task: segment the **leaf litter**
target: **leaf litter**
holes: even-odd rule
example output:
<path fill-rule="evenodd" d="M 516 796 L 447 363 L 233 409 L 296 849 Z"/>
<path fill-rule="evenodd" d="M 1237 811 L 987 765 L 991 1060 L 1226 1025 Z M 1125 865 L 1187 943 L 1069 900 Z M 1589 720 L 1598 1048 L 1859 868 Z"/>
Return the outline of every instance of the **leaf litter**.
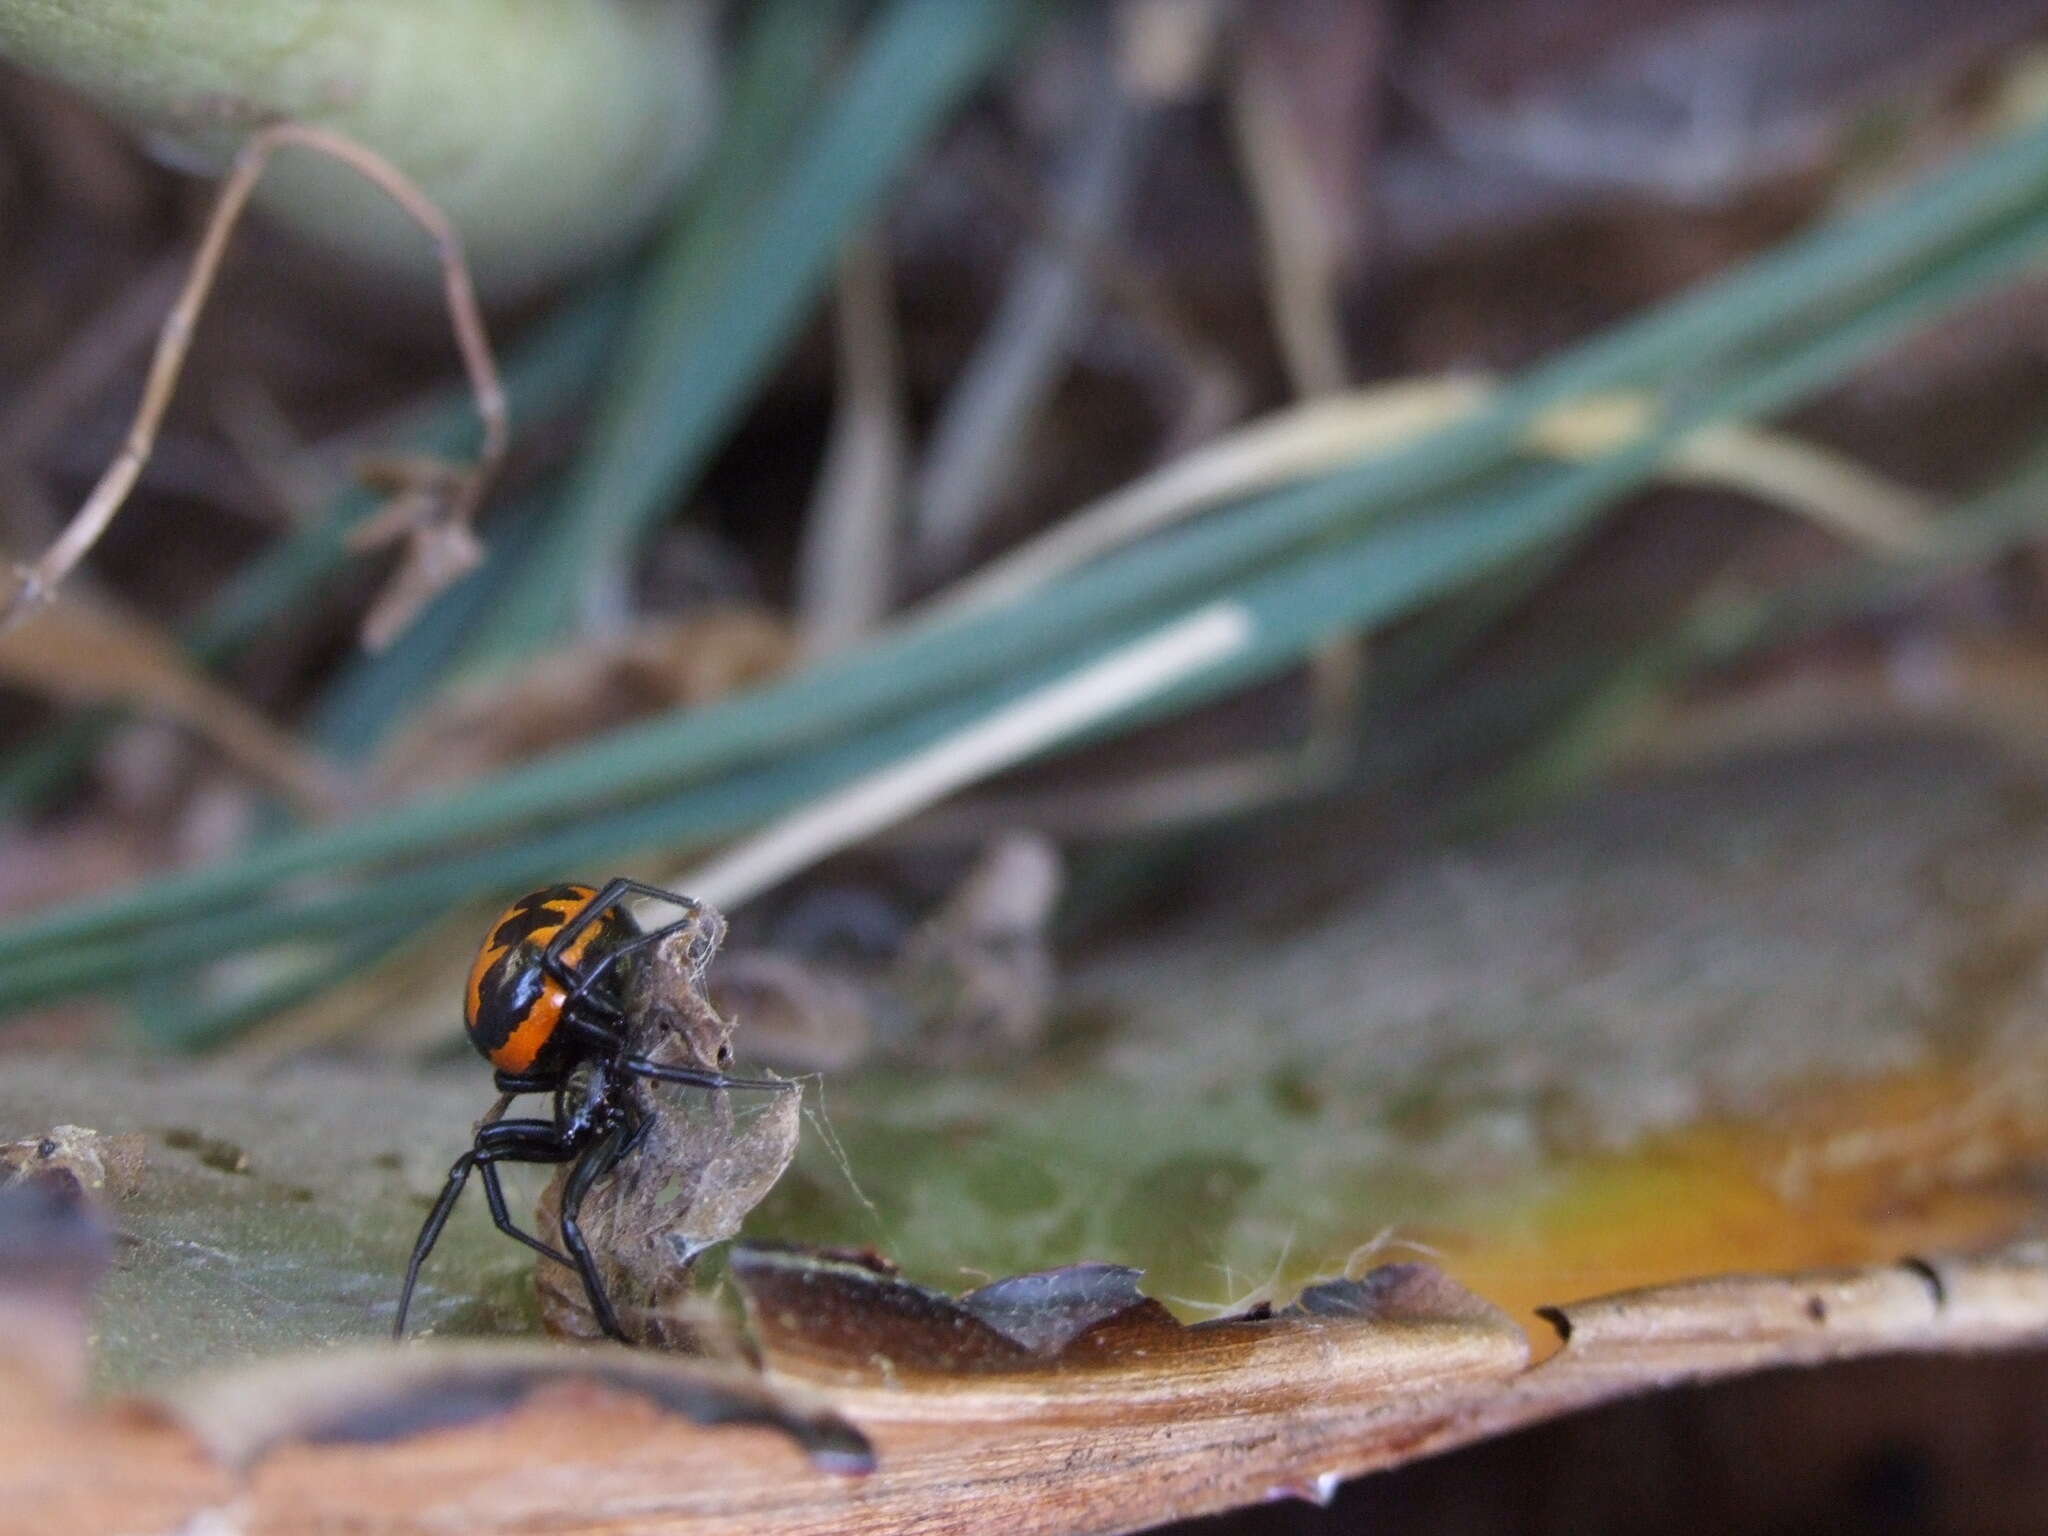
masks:
<path fill-rule="evenodd" d="M 735 1236 L 744 1218 L 779 1180 L 795 1154 L 802 1123 L 798 1092 L 706 1091 L 634 1079 L 627 1088 L 645 1125 L 631 1153 L 591 1189 L 582 1206 L 581 1222 L 623 1326 L 635 1342 L 694 1352 L 707 1347 L 702 1307 L 693 1305 L 697 1265 L 705 1252 Z M 625 993 L 629 1050 L 660 1064 L 719 1073 L 732 1061 L 732 1022 L 715 1011 L 705 991 L 705 975 L 725 935 L 725 920 L 714 909 L 699 906 L 659 943 L 636 955 Z M 545 1257 L 538 1261 L 537 1282 L 542 1320 L 551 1332 L 590 1340 L 602 1335 L 576 1272 Z M 560 1247 L 560 1205 L 570 1174 L 565 1167 L 542 1195 L 539 1222 L 541 1237 Z"/>

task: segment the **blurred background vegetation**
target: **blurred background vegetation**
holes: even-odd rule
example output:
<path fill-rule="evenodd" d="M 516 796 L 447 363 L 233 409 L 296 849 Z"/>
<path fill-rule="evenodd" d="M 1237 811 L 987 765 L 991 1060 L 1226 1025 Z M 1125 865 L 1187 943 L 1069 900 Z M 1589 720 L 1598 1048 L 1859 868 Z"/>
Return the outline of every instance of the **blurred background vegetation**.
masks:
<path fill-rule="evenodd" d="M 370 455 L 471 452 L 477 432 L 419 240 L 326 173 L 288 169 L 232 252 L 163 437 L 129 506 L 57 603 L 0 637 L 0 1048 L 451 1054 L 458 978 L 487 908 L 533 883 L 627 871 L 721 901 L 773 1001 L 754 1051 L 797 1067 L 1022 1049 L 1044 1033 L 1045 978 L 1012 963 L 976 1039 L 894 965 L 904 942 L 1017 832 L 1040 839 L 1018 918 L 1035 960 L 1101 952 L 1173 907 L 1245 834 L 1366 807 L 1401 841 L 1493 826 L 1625 770 L 1912 712 L 1931 693 L 2001 736 L 2038 737 L 2048 608 L 2037 542 L 2048 523 L 2048 3 L 1710 0 L 1138 0 L 1065 6 L 1009 0 L 753 0 L 721 6 L 588 8 L 594 34 L 548 55 L 591 74 L 553 101 L 472 60 L 460 26 L 537 25 L 520 5 L 456 7 L 446 37 L 382 43 L 307 2 L 277 9 L 339 74 L 283 70 L 258 36 L 246 78 L 219 80 L 220 38 L 137 34 L 171 84 L 145 91 L 25 6 L 0 28 L 0 519 L 17 558 L 43 549 L 118 447 L 154 335 L 237 133 L 281 110 L 355 132 L 421 179 L 471 237 L 512 402 L 514 447 L 479 526 L 489 553 L 377 652 L 358 633 L 391 571 L 346 542 L 377 505 L 355 474 Z M 385 45 L 476 79 L 474 112 L 406 108 L 445 90 L 425 63 L 356 100 L 319 87 Z M 886 983 L 822 1001 L 805 977 L 834 966 Z M 1164 654 L 1146 680 L 1103 693 L 1117 665 Z"/>
<path fill-rule="evenodd" d="M 63 606 L 9 636 L 2 1007 L 114 994 L 161 1044 L 212 1045 L 439 939 L 444 914 L 578 867 L 660 871 L 911 759 L 1219 601 L 1248 627 L 1218 655 L 964 770 L 971 783 L 1023 756 L 1056 759 L 897 833 L 910 904 L 1004 824 L 1040 826 L 1074 858 L 1073 933 L 1143 905 L 1220 825 L 1390 786 L 1428 784 L 1446 817 L 1506 815 L 1653 743 L 1658 706 L 1827 662 L 1851 689 L 1906 641 L 1959 635 L 2022 665 L 2035 502 L 2032 268 L 2048 223 L 2048 131 L 2029 128 L 2042 83 L 2025 7 L 1607 10 L 1518 17 L 1480 7 L 1140 3 L 1070 12 L 977 0 L 864 6 L 769 1 L 664 39 L 683 54 L 716 46 L 717 131 L 634 259 L 495 285 L 517 444 L 482 525 L 490 556 L 376 655 L 354 639 L 385 569 L 344 546 L 374 504 L 351 473 L 371 453 L 464 451 L 475 435 L 415 233 L 392 223 L 379 282 L 267 228 L 242 239 L 143 487 Z M 15 549 L 38 550 L 108 457 L 204 195 L 60 87 L 8 75 L 6 505 Z M 480 236 L 487 291 L 504 242 L 542 239 L 504 211 Z M 608 211 L 607 248 L 645 222 L 640 195 Z M 780 868 L 707 891 L 735 906 L 785 875 Z M 116 101 L 160 140 L 167 108 Z M 90 92 L 97 67 L 47 48 Z M 826 830 L 792 864 L 837 851 Z"/>

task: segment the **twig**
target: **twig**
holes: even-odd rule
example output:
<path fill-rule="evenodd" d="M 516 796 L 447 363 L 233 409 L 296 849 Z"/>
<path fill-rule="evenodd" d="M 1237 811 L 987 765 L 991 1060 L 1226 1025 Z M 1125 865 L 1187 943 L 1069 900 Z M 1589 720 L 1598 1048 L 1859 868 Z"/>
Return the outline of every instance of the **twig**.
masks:
<path fill-rule="evenodd" d="M 1349 379 L 1340 311 L 1348 250 L 1336 212 L 1322 197 L 1291 99 L 1296 83 L 1285 78 L 1279 60 L 1253 36 L 1238 50 L 1228 92 L 1232 128 L 1261 239 L 1267 304 L 1293 392 L 1304 399 L 1339 392 Z"/>
<path fill-rule="evenodd" d="M 416 609 L 420 586 L 415 570 L 433 572 L 431 580 L 473 563 L 478 553 L 469 527 L 486 485 L 504 455 L 508 434 L 505 400 L 457 233 L 445 217 L 413 182 L 375 151 L 329 130 L 288 121 L 263 128 L 246 140 L 224 181 L 183 288 L 165 319 L 136 413 L 122 447 L 62 534 L 35 564 L 15 567 L 16 589 L 0 601 L 0 627 L 17 622 L 51 594 L 97 541 L 125 502 L 151 452 L 186 358 L 199 313 L 210 294 L 229 240 L 273 154 L 281 147 L 297 144 L 342 162 L 382 190 L 433 239 L 441 262 L 452 327 L 484 428 L 478 460 L 466 470 L 447 472 L 434 483 L 431 497 L 398 495 L 388 512 L 360 528 L 351 545 L 360 550 L 405 534 L 413 540 L 406 565 L 366 623 L 366 637 L 372 644 L 396 631 L 391 600 L 395 593 Z"/>
<path fill-rule="evenodd" d="M 875 627 L 887 613 L 896 588 L 897 522 L 904 489 L 905 431 L 902 404 L 901 364 L 887 250 L 877 231 L 851 242 L 841 262 L 836 307 L 838 394 L 825 460 L 806 521 L 798 563 L 798 615 L 804 650 L 813 657 L 841 650 Z"/>
<path fill-rule="evenodd" d="M 913 496 L 910 552 L 915 571 L 922 576 L 950 575 L 972 551 L 998 490 L 1071 354 L 1093 293 L 1086 273 L 1063 249 L 1037 244 L 1023 252 L 1009 275 L 1002 300 L 958 383 L 939 412 Z M 1131 194 L 1150 113 L 1122 90 L 1105 64 L 1095 97 L 1059 169 L 1058 218 L 1084 243 L 1092 243 L 1119 218 Z"/>

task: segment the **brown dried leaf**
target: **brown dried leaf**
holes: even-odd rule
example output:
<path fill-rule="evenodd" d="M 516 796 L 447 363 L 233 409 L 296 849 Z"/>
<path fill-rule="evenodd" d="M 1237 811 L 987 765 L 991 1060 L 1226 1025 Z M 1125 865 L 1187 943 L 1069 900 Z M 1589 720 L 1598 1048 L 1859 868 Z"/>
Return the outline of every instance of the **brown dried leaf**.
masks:
<path fill-rule="evenodd" d="M 692 1292 L 695 1265 L 706 1250 L 736 1235 L 745 1217 L 768 1193 L 794 1156 L 802 1120 L 799 1094 L 752 1095 L 759 1103 L 738 1108 L 729 1094 L 649 1089 L 647 1098 L 688 1097 L 692 1102 L 667 1104 L 650 1116 L 650 1127 L 631 1155 L 585 1199 L 581 1222 L 623 1326 L 636 1342 L 697 1354 L 732 1354 L 722 1314 L 695 1301 Z M 570 1338 L 595 1339 L 601 1335 L 576 1272 L 542 1257 L 535 1272 L 542 1317 L 550 1331 Z M 565 1177 L 559 1175 L 541 1197 L 536 1224 L 542 1237 L 559 1244 L 559 1206 Z"/>
<path fill-rule="evenodd" d="M 1484 1404 L 1427 1450 L 1459 1444 L 1618 1396 L 1791 1364 L 1809 1364 L 1893 1352 L 2017 1347 L 2048 1340 L 2048 1246 L 2035 1242 L 1972 1257 L 1781 1275 L 1729 1275 L 1627 1292 L 1543 1310 L 1563 1335 L 1563 1348 L 1527 1373 L 1510 1392 Z"/>
<path fill-rule="evenodd" d="M 485 552 L 469 521 L 481 492 L 482 468 L 414 455 L 382 458 L 364 468 L 365 483 L 388 497 L 380 510 L 349 533 L 348 547 L 357 554 L 397 544 L 403 548 L 398 567 L 363 622 L 363 643 L 374 652 L 389 644 L 441 592 L 479 565 Z"/>
<path fill-rule="evenodd" d="M 1176 1401 L 1175 1412 L 1196 1412 L 1206 1390 L 1243 1391 L 1249 1380 L 1228 1381 L 1211 1367 L 1259 1361 L 1261 1370 L 1291 1352 L 1276 1341 L 1317 1335 L 1341 1324 L 1379 1327 L 1378 1343 L 1398 1351 L 1427 1336 L 1432 1369 L 1456 1375 L 1469 1368 L 1506 1375 L 1527 1362 L 1527 1339 L 1508 1316 L 1426 1265 L 1387 1265 L 1358 1280 L 1334 1280 L 1306 1289 L 1293 1305 L 1187 1326 L 1138 1289 L 1137 1270 L 1094 1262 L 1002 1279 L 957 1298 L 910 1283 L 872 1255 L 745 1243 L 733 1253 L 732 1272 L 768 1366 L 778 1373 L 838 1387 L 947 1392 L 979 1390 L 983 1378 L 1026 1378 L 1030 1397 L 1077 1391 L 1082 1376 L 1099 1377 L 1100 1411 L 1116 1413 L 1116 1383 L 1144 1383 Z M 1319 1373 L 1298 1360 L 1292 1368 L 1311 1378 Z M 1063 1378 L 1055 1390 L 1040 1378 Z"/>
<path fill-rule="evenodd" d="M 155 1414 L 37 1412 L 0 1443 L 0 1478 L 25 1529 L 168 1529 L 234 1497 L 246 1530 L 284 1532 L 343 1518 L 365 1529 L 408 1528 L 431 1509 L 468 1532 L 569 1532 L 617 1522 L 670 1534 L 1002 1529 L 1020 1535 L 1121 1531 L 1282 1495 L 1326 1500 L 1339 1481 L 1631 1392 L 1773 1366 L 1894 1350 L 1999 1347 L 2048 1339 L 2048 1244 L 1967 1259 L 1779 1276 L 1733 1276 L 1594 1299 L 1555 1309 L 1566 1341 L 1550 1359 L 1529 1367 L 1527 1339 L 1506 1315 L 1426 1265 L 1395 1265 L 1308 1289 L 1293 1306 L 1186 1327 L 1137 1292 L 1129 1269 L 1094 1264 L 1002 1281 L 957 1299 L 902 1281 L 873 1257 L 748 1246 L 733 1267 L 764 1348 L 768 1372 L 605 1350 L 421 1346 L 271 1363 L 174 1394 L 168 1412 L 217 1457 L 254 1470 L 237 1483 Z M 706 1424 L 770 1425 L 811 1453 L 808 1468 L 773 1439 Z M 875 1470 L 857 1483 L 833 1474 L 863 1467 L 861 1447 L 872 1446 Z M 684 1417 L 656 1414 L 630 1398 L 650 1398 Z"/>
<path fill-rule="evenodd" d="M 311 815 L 331 815 L 344 801 L 339 774 L 305 747 L 192 666 L 174 640 L 141 618 L 71 595 L 44 604 L 15 625 L 0 630 L 0 680 L 65 704 L 122 704 L 145 715 L 169 719 L 192 730 L 228 760 Z"/>
<path fill-rule="evenodd" d="M 593 1187 L 582 1205 L 581 1223 L 622 1324 L 636 1342 L 699 1354 L 736 1354 L 721 1314 L 699 1302 L 692 1291 L 696 1263 L 706 1250 L 735 1236 L 746 1216 L 770 1192 L 795 1155 L 802 1123 L 798 1092 L 706 1091 L 635 1080 L 627 1088 L 645 1126 L 627 1158 Z M 718 1072 L 730 1061 L 732 1023 L 719 1015 L 704 994 L 704 975 L 726 931 L 717 911 L 699 907 L 635 960 L 626 991 L 630 1049 L 661 1064 Z M 543 1256 L 535 1272 L 543 1321 L 557 1334 L 586 1339 L 601 1336 L 578 1274 Z M 539 1232 L 560 1245 L 560 1205 L 570 1172 L 565 1167 L 546 1188 L 538 1213 Z"/>
<path fill-rule="evenodd" d="M 794 656 L 794 643 L 784 625 L 764 611 L 735 607 L 679 619 L 643 622 L 624 635 L 551 652 L 517 673 L 473 684 L 436 703 L 424 719 L 395 740 L 378 769 L 379 788 L 396 797 L 458 782 L 664 710 L 703 704 L 781 671 Z"/>

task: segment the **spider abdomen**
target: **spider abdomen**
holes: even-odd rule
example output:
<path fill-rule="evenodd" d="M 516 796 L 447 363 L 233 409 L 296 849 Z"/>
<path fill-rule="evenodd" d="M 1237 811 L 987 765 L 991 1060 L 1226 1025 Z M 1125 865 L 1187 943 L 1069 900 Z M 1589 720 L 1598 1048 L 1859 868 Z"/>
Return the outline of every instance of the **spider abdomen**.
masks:
<path fill-rule="evenodd" d="M 563 1076 L 588 1050 L 578 1033 L 563 1026 L 568 997 L 563 985 L 543 965 L 543 953 L 564 927 L 573 922 L 599 893 L 591 886 L 565 883 L 536 890 L 512 905 L 494 922 L 472 966 L 465 1001 L 465 1027 L 472 1045 L 498 1071 L 521 1076 Z M 560 962 L 573 973 L 639 934 L 638 926 L 622 906 L 613 905 L 587 922 L 559 952 Z"/>

